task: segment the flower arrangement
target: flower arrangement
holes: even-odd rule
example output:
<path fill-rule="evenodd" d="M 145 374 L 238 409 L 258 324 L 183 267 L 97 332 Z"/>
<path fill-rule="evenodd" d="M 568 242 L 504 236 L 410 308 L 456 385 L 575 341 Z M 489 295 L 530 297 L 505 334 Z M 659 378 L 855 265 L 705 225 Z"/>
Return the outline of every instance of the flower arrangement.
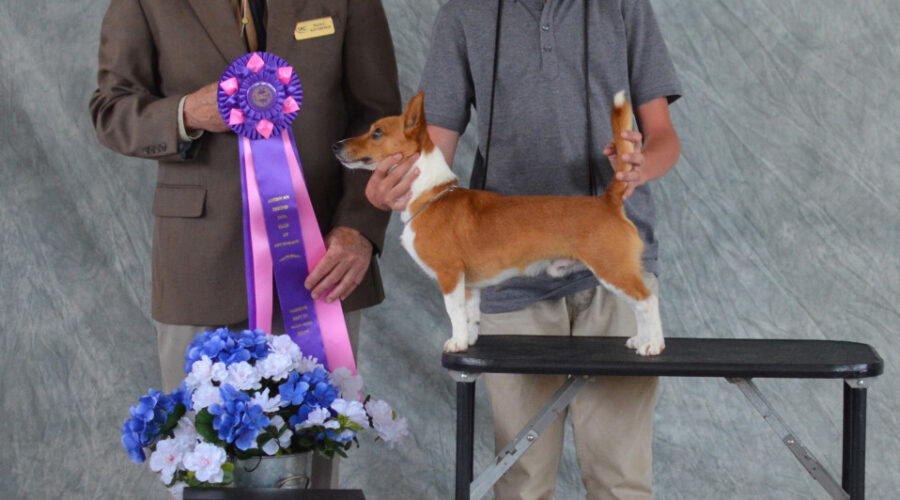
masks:
<path fill-rule="evenodd" d="M 407 419 L 398 417 L 386 402 L 367 397 L 360 402 L 361 378 L 343 367 L 329 372 L 314 358 L 304 356 L 288 335 L 269 335 L 260 330 L 235 332 L 221 328 L 197 334 L 186 353 L 185 379 L 179 388 L 168 395 L 152 389 L 133 406 L 122 428 L 122 443 L 133 463 L 143 463 L 149 457 L 149 465 L 174 492 L 184 486 L 227 485 L 233 481 L 234 460 L 315 451 L 328 457 L 343 456 L 354 444 L 359 445 L 357 435 L 369 427 L 377 432 L 376 440 L 384 440 L 391 448 L 407 435 Z"/>

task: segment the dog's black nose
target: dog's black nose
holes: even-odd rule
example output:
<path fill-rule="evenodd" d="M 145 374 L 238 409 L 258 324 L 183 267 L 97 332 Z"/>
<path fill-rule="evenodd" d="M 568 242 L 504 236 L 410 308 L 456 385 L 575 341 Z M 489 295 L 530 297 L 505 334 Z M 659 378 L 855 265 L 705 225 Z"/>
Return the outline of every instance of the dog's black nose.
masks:
<path fill-rule="evenodd" d="M 331 148 L 334 153 L 338 153 L 342 148 L 342 141 L 341 141 L 334 143 L 331 147 Z"/>

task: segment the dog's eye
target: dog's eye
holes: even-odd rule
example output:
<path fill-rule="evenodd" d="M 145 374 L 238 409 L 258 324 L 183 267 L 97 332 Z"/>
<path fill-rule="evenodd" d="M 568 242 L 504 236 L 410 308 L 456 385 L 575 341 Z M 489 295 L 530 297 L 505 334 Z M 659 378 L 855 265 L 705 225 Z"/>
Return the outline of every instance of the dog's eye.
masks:
<path fill-rule="evenodd" d="M 371 138 L 376 140 L 381 138 L 383 136 L 383 132 L 381 128 L 376 128 L 371 134 Z"/>

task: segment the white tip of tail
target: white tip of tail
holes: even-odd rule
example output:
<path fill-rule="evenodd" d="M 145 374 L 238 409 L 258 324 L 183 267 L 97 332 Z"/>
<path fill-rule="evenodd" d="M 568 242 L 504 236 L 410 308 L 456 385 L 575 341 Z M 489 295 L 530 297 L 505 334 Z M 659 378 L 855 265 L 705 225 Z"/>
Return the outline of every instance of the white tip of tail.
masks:
<path fill-rule="evenodd" d="M 624 106 L 625 102 L 625 91 L 621 90 L 615 94 L 613 103 L 615 108 L 620 108 Z"/>

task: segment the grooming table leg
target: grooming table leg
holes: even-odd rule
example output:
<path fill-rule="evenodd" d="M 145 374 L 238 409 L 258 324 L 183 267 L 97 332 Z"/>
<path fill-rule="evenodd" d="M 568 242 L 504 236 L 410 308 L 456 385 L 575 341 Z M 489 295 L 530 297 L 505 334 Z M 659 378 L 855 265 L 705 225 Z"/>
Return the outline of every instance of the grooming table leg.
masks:
<path fill-rule="evenodd" d="M 451 372 L 451 376 L 457 383 L 457 421 L 455 500 L 470 500 L 470 485 L 472 481 L 473 475 L 475 388 L 475 384 L 478 374 L 474 374 L 458 372 Z"/>
<path fill-rule="evenodd" d="M 729 379 L 728 381 L 736 385 L 799 461 L 813 478 L 823 487 L 830 497 L 836 500 L 842 500 L 851 498 L 845 489 L 841 487 L 809 450 L 801 443 L 762 394 L 759 389 L 750 379 L 741 378 Z"/>
<path fill-rule="evenodd" d="M 849 493 L 851 500 L 865 500 L 865 454 L 867 389 L 870 382 L 866 379 L 846 379 L 844 387 L 842 487 Z"/>

